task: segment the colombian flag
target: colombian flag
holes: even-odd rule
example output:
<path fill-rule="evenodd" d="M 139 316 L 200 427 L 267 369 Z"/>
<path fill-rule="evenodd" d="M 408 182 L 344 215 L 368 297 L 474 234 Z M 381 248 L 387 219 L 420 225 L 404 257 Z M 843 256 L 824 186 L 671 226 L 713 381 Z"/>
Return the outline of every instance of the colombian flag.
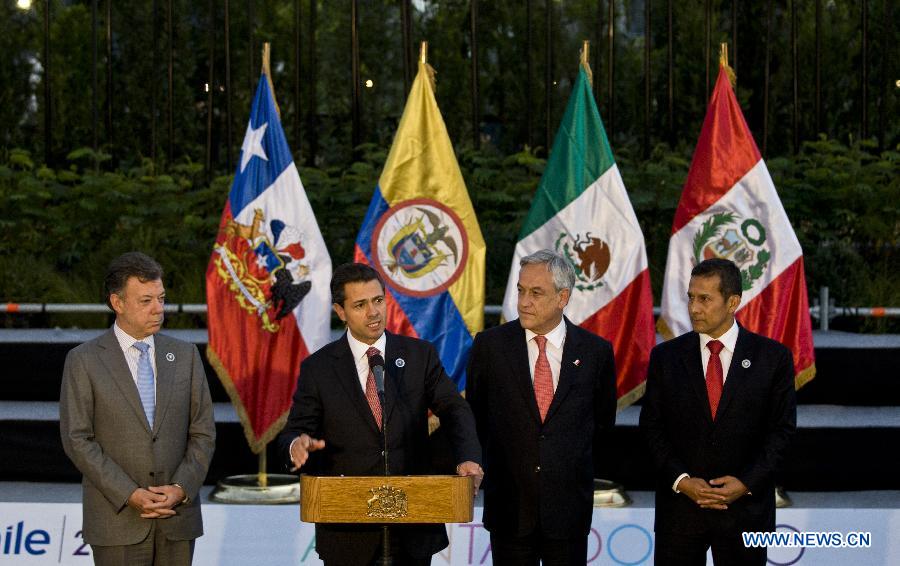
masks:
<path fill-rule="evenodd" d="M 465 369 L 473 337 L 483 326 L 485 257 L 485 244 L 444 123 L 434 96 L 434 70 L 421 60 L 390 152 L 356 241 L 354 261 L 372 265 L 385 280 L 388 308 L 387 329 L 392 332 L 420 338 L 434 344 L 445 368 L 460 390 L 465 390 Z"/>

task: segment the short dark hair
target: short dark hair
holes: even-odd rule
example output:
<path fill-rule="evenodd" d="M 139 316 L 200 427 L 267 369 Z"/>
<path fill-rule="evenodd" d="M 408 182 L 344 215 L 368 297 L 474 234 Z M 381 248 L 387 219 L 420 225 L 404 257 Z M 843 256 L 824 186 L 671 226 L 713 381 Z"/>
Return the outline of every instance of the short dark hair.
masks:
<path fill-rule="evenodd" d="M 110 295 L 119 294 L 124 288 L 130 277 L 136 277 L 142 282 L 161 280 L 163 276 L 163 269 L 152 257 L 140 252 L 135 251 L 125 253 L 112 260 L 107 269 L 104 281 L 104 296 L 107 304 L 111 309 Z"/>
<path fill-rule="evenodd" d="M 383 280 L 375 269 L 368 265 L 360 263 L 345 263 L 336 268 L 332 277 L 330 288 L 333 303 L 343 306 L 345 298 L 345 287 L 347 283 L 362 283 L 374 280 L 378 280 L 383 292 L 385 288 Z"/>
<path fill-rule="evenodd" d="M 732 294 L 741 297 L 742 293 L 742 283 L 741 272 L 734 262 L 726 259 L 716 258 L 710 258 L 701 262 L 692 269 L 691 273 L 691 277 L 707 277 L 718 276 L 720 280 L 719 289 L 726 301 Z"/>

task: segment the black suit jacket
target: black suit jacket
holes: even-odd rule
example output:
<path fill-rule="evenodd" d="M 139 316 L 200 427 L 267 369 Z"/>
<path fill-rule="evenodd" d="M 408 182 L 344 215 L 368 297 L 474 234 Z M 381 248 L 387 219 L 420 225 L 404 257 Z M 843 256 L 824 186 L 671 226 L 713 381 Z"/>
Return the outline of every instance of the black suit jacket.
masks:
<path fill-rule="evenodd" d="M 326 442 L 326 448 L 313 453 L 301 472 L 318 475 L 384 475 L 381 434 L 364 395 L 346 335 L 304 359 L 286 427 L 278 438 L 280 451 L 290 469 L 289 445 L 302 432 Z M 388 440 L 389 467 L 392 475 L 413 475 L 430 473 L 427 418 L 429 408 L 439 417 L 452 441 L 457 462 L 470 461 L 481 463 L 481 451 L 476 435 L 472 413 L 443 368 L 434 347 L 427 341 L 386 333 L 385 360 L 385 403 L 383 414 Z M 316 525 L 316 547 L 320 558 L 341 563 L 367 563 L 375 556 L 381 541 L 381 526 L 339 525 Z M 392 528 L 394 545 L 402 545 L 413 557 L 426 557 L 448 546 L 444 525 L 409 525 Z"/>
<path fill-rule="evenodd" d="M 480 438 L 485 451 L 484 508 L 483 523 L 492 533 L 510 536 L 526 536 L 538 529 L 549 538 L 570 538 L 588 533 L 591 524 L 595 452 L 599 452 L 615 421 L 616 393 L 613 351 L 609 342 L 566 321 L 566 334 L 557 389 L 544 423 L 540 419 L 529 366 L 525 331 L 516 320 L 476 335 L 467 374 L 467 397 L 474 410 Z"/>
<path fill-rule="evenodd" d="M 650 356 L 647 386 L 640 418 L 640 428 L 647 442 L 657 470 L 656 510 L 655 527 L 658 532 L 701 533 L 712 529 L 775 530 L 774 475 L 785 456 L 796 427 L 796 400 L 791 352 L 781 344 L 740 327 L 733 357 L 726 378 L 715 421 L 711 417 L 701 358 L 699 334 L 691 332 L 656 346 Z M 726 475 L 736 476 L 752 493 L 740 497 L 724 511 L 702 509 L 685 495 L 675 493 L 671 486 L 682 473 L 707 480 Z"/>

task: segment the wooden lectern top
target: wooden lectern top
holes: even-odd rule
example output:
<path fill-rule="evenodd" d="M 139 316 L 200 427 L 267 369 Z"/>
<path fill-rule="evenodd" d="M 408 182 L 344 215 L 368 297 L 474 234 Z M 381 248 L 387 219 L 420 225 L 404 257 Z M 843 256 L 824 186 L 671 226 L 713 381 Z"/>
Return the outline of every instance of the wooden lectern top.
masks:
<path fill-rule="evenodd" d="M 472 477 L 439 475 L 425 476 L 317 476 L 301 475 L 301 518 L 303 522 L 322 523 L 463 523 L 473 521 L 474 505 L 474 482 Z"/>

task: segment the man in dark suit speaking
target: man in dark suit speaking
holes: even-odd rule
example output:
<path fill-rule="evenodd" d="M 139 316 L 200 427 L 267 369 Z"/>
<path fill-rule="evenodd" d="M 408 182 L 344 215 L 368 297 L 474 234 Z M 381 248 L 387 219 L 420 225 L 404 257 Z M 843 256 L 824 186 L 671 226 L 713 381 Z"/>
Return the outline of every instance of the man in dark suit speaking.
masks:
<path fill-rule="evenodd" d="M 467 398 L 472 405 L 485 454 L 485 504 L 483 522 L 490 535 L 494 564 L 522 566 L 538 565 L 584 565 L 587 558 L 587 539 L 592 517 L 594 458 L 601 450 L 614 423 L 616 407 L 614 359 L 611 343 L 573 324 L 562 315 L 575 283 L 574 269 L 563 257 L 547 249 L 522 258 L 518 282 L 518 319 L 478 334 L 474 342 L 467 375 Z"/>
<path fill-rule="evenodd" d="M 334 271 L 331 288 L 334 310 L 347 327 L 346 334 L 308 357 L 302 364 L 288 422 L 278 441 L 289 469 L 322 475 L 383 475 L 382 426 L 386 432 L 391 475 L 429 474 L 428 409 L 438 416 L 452 441 L 459 475 L 475 476 L 476 488 L 482 477 L 480 448 L 471 411 L 444 370 L 433 346 L 425 341 L 385 332 L 386 312 L 384 284 L 375 270 L 364 264 L 344 264 Z M 327 566 L 371 565 L 379 553 L 382 529 L 377 525 L 316 525 L 316 550 Z M 449 545 L 444 525 L 400 525 L 390 527 L 395 565 L 430 564 L 432 555 Z M 384 363 L 384 408 L 378 398 L 372 359 Z"/>
<path fill-rule="evenodd" d="M 60 423 L 63 448 L 83 476 L 83 539 L 92 546 L 95 564 L 102 566 L 185 566 L 191 563 L 195 539 L 203 533 L 199 493 L 208 469 L 216 442 L 213 408 L 199 352 L 193 345 L 160 334 L 165 296 L 160 265 L 140 252 L 128 252 L 110 263 L 105 282 L 107 302 L 117 315 L 112 329 L 70 351 L 66 359 L 60 396 Z"/>
<path fill-rule="evenodd" d="M 710 546 L 716 565 L 765 565 L 766 548 L 744 548 L 741 531 L 775 531 L 774 475 L 785 456 L 796 425 L 796 406 L 793 363 L 790 351 L 780 343 L 750 332 L 736 323 L 734 314 L 740 304 L 742 291 L 740 270 L 729 260 L 709 258 L 692 269 L 688 292 L 688 307 L 694 331 L 661 344 L 652 350 L 640 423 L 657 470 L 655 563 L 659 565 L 704 565 Z"/>

